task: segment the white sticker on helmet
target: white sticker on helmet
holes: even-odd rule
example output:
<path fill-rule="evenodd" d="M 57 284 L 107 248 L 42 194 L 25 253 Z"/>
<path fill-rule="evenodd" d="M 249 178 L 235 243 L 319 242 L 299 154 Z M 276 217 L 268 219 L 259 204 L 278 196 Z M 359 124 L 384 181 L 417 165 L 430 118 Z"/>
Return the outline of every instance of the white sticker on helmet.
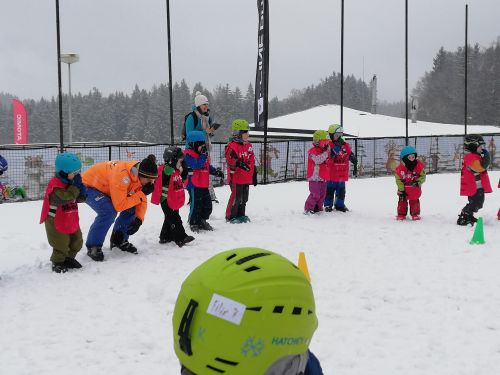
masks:
<path fill-rule="evenodd" d="M 239 325 L 243 317 L 244 313 L 246 309 L 246 306 L 240 303 L 230 299 L 214 293 L 207 309 L 207 313 L 237 325 Z"/>

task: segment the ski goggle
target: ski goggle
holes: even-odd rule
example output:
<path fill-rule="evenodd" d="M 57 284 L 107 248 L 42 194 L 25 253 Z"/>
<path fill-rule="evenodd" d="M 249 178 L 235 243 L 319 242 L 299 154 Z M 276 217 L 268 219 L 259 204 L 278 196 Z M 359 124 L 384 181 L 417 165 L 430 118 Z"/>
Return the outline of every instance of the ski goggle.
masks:
<path fill-rule="evenodd" d="M 274 362 L 271 366 L 263 375 L 304 375 L 308 360 L 309 356 L 307 351 L 305 353 L 298 355 L 285 356 Z M 182 366 L 181 371 L 181 375 L 198 375 L 185 368 L 187 367 Z"/>

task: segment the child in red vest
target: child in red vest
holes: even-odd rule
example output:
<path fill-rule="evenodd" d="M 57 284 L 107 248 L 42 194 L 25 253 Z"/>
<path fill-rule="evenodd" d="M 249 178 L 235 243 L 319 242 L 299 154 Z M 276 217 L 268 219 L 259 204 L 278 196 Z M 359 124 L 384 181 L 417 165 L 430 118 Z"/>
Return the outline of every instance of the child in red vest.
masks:
<path fill-rule="evenodd" d="M 232 127 L 233 133 L 232 138 L 225 149 L 225 156 L 227 164 L 227 170 L 228 182 L 231 189 L 231 193 L 226 210 L 226 220 L 232 224 L 249 222 L 251 220 L 245 215 L 246 204 L 248 200 L 250 184 L 257 185 L 257 175 L 255 167 L 255 156 L 250 142 L 249 144 L 249 125 L 247 121 L 242 119 L 233 120 Z"/>
<path fill-rule="evenodd" d="M 328 132 L 330 141 L 331 156 L 328 162 L 329 174 L 327 189 L 324 205 L 327 212 L 332 212 L 334 207 L 336 211 L 347 212 L 348 210 L 345 204 L 345 199 L 346 189 L 345 185 L 349 177 L 349 161 L 356 165 L 357 163 L 357 157 L 352 153 L 350 145 L 343 139 L 343 129 L 339 124 L 334 124 L 329 126 Z"/>
<path fill-rule="evenodd" d="M 70 268 L 81 268 L 82 266 L 75 258 L 83 244 L 82 234 L 79 225 L 78 207 L 76 203 L 85 201 L 86 195 L 86 189 L 82 182 L 80 173 L 81 167 L 81 162 L 76 155 L 69 153 L 62 153 L 57 156 L 55 162 L 55 176 L 49 182 L 45 194 L 42 209 L 40 223 L 45 223 L 45 227 L 49 244 L 53 249 L 52 255 L 50 259 L 52 263 L 52 271 L 59 273 L 64 273 Z"/>
<path fill-rule="evenodd" d="M 420 220 L 420 203 L 419 198 L 421 195 L 421 185 L 425 182 L 426 178 L 425 166 L 423 162 L 417 159 L 417 152 L 415 148 L 411 146 L 405 146 L 400 153 L 401 162 L 395 170 L 395 175 L 398 192 L 397 220 L 405 220 L 408 212 L 408 202 L 410 207 L 410 213 L 412 220 Z"/>
<path fill-rule="evenodd" d="M 209 191 L 209 175 L 211 174 L 223 179 L 224 175 L 220 168 L 216 168 L 210 165 L 210 160 L 205 140 L 205 136 L 203 132 L 199 131 L 191 131 L 187 136 L 187 143 L 188 147 L 184 150 L 184 159 L 188 168 L 188 183 L 187 188 L 189 189 L 191 200 L 189 219 L 190 228 L 194 232 L 199 232 L 205 230 L 209 231 L 213 230 L 212 226 L 207 222 L 212 211 L 212 202 Z"/>
<path fill-rule="evenodd" d="M 155 181 L 153 195 L 152 193 L 151 203 L 156 204 L 161 204 L 162 211 L 164 212 L 164 220 L 160 235 L 159 243 L 162 244 L 174 241 L 180 247 L 193 241 L 195 237 L 187 235 L 183 226 L 182 220 L 179 214 L 179 209 L 183 206 L 185 201 L 184 182 L 187 178 L 188 173 L 187 168 L 184 162 L 184 155 L 180 147 L 169 146 L 165 150 L 163 155 L 165 164 L 158 167 L 158 177 Z"/>
<path fill-rule="evenodd" d="M 307 179 L 309 182 L 309 189 L 310 193 L 305 203 L 305 214 L 313 214 L 323 210 L 323 203 L 325 198 L 328 178 L 329 178 L 328 161 L 330 153 L 330 148 L 328 142 L 328 133 L 323 130 L 316 130 L 313 135 L 313 142 L 312 146 L 308 151 Z"/>
<path fill-rule="evenodd" d="M 457 221 L 457 225 L 465 226 L 469 224 L 473 225 L 477 220 L 473 214 L 483 207 L 485 197 L 484 194 L 492 192 L 487 169 L 490 163 L 490 157 L 488 151 L 484 148 L 485 144 L 482 136 L 478 135 L 467 135 L 464 140 L 464 148 L 465 152 L 461 172 L 461 177 L 460 196 L 468 196 L 468 204 L 462 210 Z"/>

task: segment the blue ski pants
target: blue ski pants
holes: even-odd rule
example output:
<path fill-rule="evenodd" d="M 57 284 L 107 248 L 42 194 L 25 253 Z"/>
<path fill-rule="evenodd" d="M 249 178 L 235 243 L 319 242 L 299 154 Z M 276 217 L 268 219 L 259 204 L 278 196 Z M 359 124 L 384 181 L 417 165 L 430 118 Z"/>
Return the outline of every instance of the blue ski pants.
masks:
<path fill-rule="evenodd" d="M 346 195 L 345 181 L 328 181 L 327 185 L 327 189 L 326 196 L 324 202 L 324 206 L 329 207 L 343 207 L 345 206 L 345 193 Z M 334 203 L 334 197 L 335 199 L 335 204 Z"/>
<path fill-rule="evenodd" d="M 113 231 L 119 231 L 123 233 L 123 239 L 128 241 L 127 229 L 129 225 L 135 219 L 135 207 L 122 211 L 116 220 L 117 212 L 114 208 L 110 197 L 99 191 L 93 188 L 88 188 L 86 203 L 98 214 L 90 228 L 87 237 L 86 244 L 87 248 L 94 247 L 102 247 L 107 233 L 112 224 L 114 223 Z"/>

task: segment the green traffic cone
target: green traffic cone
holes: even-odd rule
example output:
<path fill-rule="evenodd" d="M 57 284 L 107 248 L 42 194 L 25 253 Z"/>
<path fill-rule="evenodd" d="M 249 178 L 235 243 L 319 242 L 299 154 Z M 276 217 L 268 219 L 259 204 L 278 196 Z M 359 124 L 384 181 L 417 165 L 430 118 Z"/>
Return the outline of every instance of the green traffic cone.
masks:
<path fill-rule="evenodd" d="M 485 244 L 483 226 L 483 218 L 479 217 L 476 223 L 476 224 L 473 236 L 470 242 L 470 244 Z"/>

